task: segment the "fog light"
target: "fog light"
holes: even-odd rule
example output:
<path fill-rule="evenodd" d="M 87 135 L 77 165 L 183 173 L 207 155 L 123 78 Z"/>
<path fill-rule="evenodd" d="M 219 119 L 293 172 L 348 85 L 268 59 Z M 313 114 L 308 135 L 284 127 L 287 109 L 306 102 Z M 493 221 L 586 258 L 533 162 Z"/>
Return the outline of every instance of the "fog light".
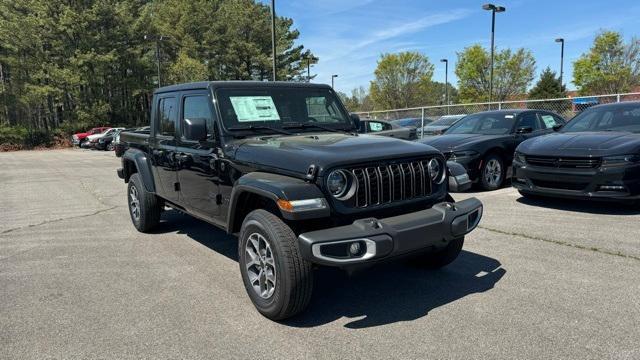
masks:
<path fill-rule="evenodd" d="M 600 187 L 599 185 L 599 190 L 604 191 L 624 191 L 625 189 L 625 187 L 620 185 L 601 185 Z"/>
<path fill-rule="evenodd" d="M 349 248 L 350 254 L 353 256 L 355 256 L 359 254 L 361 250 L 361 246 L 359 242 L 355 242 L 351 244 Z"/>

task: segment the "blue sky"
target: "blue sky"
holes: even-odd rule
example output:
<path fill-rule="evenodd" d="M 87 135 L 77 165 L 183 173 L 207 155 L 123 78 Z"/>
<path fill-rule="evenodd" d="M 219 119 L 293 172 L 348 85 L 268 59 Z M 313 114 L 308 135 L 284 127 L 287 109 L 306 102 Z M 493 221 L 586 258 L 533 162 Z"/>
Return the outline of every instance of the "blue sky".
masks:
<path fill-rule="evenodd" d="M 410 50 L 423 52 L 435 65 L 434 80 L 444 81 L 444 65 L 438 61 L 442 58 L 449 58 L 449 78 L 452 83 L 457 82 L 453 70 L 456 60 L 456 53 L 476 42 L 488 47 L 490 39 L 490 13 L 481 9 L 482 1 L 460 0 L 276 0 L 277 15 L 293 18 L 295 27 L 301 32 L 300 43 L 309 48 L 321 59 L 312 69 L 312 74 L 318 74 L 314 82 L 330 83 L 330 74 L 338 74 L 336 88 L 347 93 L 357 86 L 368 86 L 381 53 Z M 565 37 L 565 81 L 572 90 L 572 62 L 591 47 L 594 36 L 602 29 L 610 29 L 622 32 L 626 39 L 639 35 L 640 2 L 636 0 L 601 1 L 524 0 L 494 1 L 507 8 L 506 13 L 496 14 L 496 45 L 498 49 L 524 47 L 532 51 L 536 59 L 538 73 L 548 66 L 559 72 L 560 45 L 553 41 L 558 37 Z"/>

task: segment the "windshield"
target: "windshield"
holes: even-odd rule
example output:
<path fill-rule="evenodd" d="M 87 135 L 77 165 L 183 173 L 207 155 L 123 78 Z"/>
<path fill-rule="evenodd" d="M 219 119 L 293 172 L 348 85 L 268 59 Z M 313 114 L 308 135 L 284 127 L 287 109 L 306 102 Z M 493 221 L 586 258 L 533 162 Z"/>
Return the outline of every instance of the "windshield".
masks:
<path fill-rule="evenodd" d="M 586 110 L 578 115 L 568 123 L 564 127 L 561 132 L 609 131 L 618 131 L 640 133 L 640 104 L 623 104 L 598 108 L 593 108 Z"/>
<path fill-rule="evenodd" d="M 442 117 L 439 119 L 428 125 L 430 126 L 449 126 L 453 124 L 457 121 L 461 119 L 463 116 L 449 116 L 445 117 Z"/>
<path fill-rule="evenodd" d="M 240 129 L 254 127 L 282 128 L 294 124 L 303 124 L 325 126 L 333 128 L 352 128 L 353 124 L 349 115 L 344 111 L 333 92 L 328 89 L 308 88 L 297 87 L 293 88 L 266 88 L 243 89 L 221 89 L 216 92 L 223 123 L 227 129 Z M 307 127 L 315 132 L 319 129 L 315 127 Z"/>
<path fill-rule="evenodd" d="M 516 117 L 513 113 L 495 112 L 488 113 L 480 113 L 467 116 L 457 122 L 444 133 L 447 134 L 472 134 L 495 135 L 506 134 L 510 133 L 514 126 Z"/>

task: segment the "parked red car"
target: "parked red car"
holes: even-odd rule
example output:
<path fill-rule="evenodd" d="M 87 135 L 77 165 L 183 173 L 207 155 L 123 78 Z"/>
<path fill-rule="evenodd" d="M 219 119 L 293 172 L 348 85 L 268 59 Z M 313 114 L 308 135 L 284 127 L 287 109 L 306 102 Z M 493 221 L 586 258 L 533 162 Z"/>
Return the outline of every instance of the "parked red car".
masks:
<path fill-rule="evenodd" d="M 111 127 L 95 127 L 97 128 L 93 128 L 86 132 L 82 133 L 77 133 L 72 136 L 72 142 L 74 146 L 76 146 L 80 147 L 85 140 L 90 135 L 101 133 L 110 128 Z"/>

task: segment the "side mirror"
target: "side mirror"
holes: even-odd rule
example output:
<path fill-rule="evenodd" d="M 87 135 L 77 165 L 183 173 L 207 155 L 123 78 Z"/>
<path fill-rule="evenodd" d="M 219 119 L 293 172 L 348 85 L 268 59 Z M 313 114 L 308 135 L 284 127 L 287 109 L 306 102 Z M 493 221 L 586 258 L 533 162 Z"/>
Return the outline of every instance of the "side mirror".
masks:
<path fill-rule="evenodd" d="M 350 113 L 350 117 L 353 122 L 355 127 L 357 132 L 360 128 L 361 121 L 359 115 L 354 113 Z"/>
<path fill-rule="evenodd" d="M 184 138 L 191 141 L 204 141 L 207 139 L 206 118 L 192 118 L 190 119 L 184 119 Z"/>
<path fill-rule="evenodd" d="M 558 131 L 564 126 L 561 124 L 556 124 L 558 125 L 554 125 L 553 128 L 554 131 Z"/>
<path fill-rule="evenodd" d="M 519 134 L 524 134 L 531 133 L 533 131 L 532 127 L 526 126 L 525 127 L 521 127 L 516 130 L 516 133 Z"/>

